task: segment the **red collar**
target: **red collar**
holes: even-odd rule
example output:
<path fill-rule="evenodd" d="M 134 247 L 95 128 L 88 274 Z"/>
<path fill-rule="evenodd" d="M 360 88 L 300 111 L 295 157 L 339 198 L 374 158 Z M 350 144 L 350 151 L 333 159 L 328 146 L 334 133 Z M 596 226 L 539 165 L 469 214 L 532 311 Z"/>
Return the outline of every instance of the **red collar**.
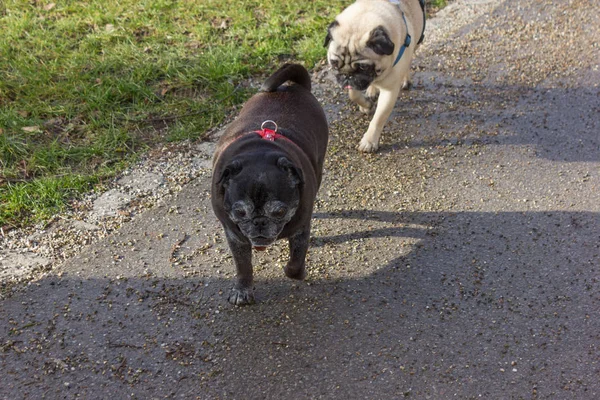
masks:
<path fill-rule="evenodd" d="M 259 135 L 263 139 L 274 142 L 277 139 L 284 139 L 292 144 L 302 152 L 303 152 L 299 145 L 289 138 L 281 134 L 277 133 L 278 128 L 276 123 L 270 120 L 266 120 L 261 126 L 261 130 L 251 131 L 236 137 L 227 143 L 221 151 L 221 153 L 232 144 L 238 140 L 250 134 L 254 133 Z M 274 123 L 275 129 L 264 128 L 264 125 L 269 122 Z"/>
<path fill-rule="evenodd" d="M 290 139 L 278 133 L 274 130 L 266 128 L 261 129 L 253 132 L 256 133 L 264 139 L 267 140 L 271 141 L 275 141 L 277 139 L 284 138 L 282 139 L 290 140 Z"/>
<path fill-rule="evenodd" d="M 264 139 L 271 141 L 275 141 L 275 139 L 283 138 L 291 141 L 290 139 L 282 135 L 277 133 L 278 127 L 277 123 L 272 120 L 265 120 L 261 125 L 261 129 L 254 132 L 260 135 Z M 269 129 L 264 126 L 270 124 L 275 127 L 273 129 Z"/>

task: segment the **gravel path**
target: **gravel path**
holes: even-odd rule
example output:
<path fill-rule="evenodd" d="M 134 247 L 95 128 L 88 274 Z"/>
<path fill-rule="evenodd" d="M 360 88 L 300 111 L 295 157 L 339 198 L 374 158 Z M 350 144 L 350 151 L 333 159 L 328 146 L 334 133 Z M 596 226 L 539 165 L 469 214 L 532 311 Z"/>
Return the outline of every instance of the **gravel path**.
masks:
<path fill-rule="evenodd" d="M 237 309 L 225 301 L 235 273 L 221 227 L 213 216 L 209 199 L 210 161 L 214 143 L 186 144 L 161 149 L 113 184 L 109 191 L 93 195 L 45 227 L 9 232 L 0 239 L 0 278 L 4 288 L 0 306 L 0 398 L 281 399 L 386 399 L 397 398 L 436 399 L 600 399 L 600 65 L 600 4 L 600 0 L 547 1 L 457 0 L 428 22 L 427 36 L 415 63 L 414 89 L 403 93 L 386 128 L 378 154 L 359 154 L 354 148 L 369 123 L 335 86 L 327 70 L 314 72 L 315 91 L 325 108 L 331 124 L 331 138 L 324 179 L 315 210 L 307 281 L 299 283 L 286 280 L 281 270 L 287 257 L 284 242 L 255 255 L 257 305 Z"/>

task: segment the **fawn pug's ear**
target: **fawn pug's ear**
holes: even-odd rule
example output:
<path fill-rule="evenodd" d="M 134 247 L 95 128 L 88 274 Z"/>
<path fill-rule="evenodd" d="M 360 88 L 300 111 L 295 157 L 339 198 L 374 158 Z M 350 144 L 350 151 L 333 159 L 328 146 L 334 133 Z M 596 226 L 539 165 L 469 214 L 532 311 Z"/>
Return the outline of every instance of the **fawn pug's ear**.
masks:
<path fill-rule="evenodd" d="M 328 26 L 327 30 L 327 34 L 324 41 L 324 47 L 327 47 L 331 41 L 332 40 L 331 31 L 331 30 L 339 25 L 339 21 L 335 20 Z"/>
<path fill-rule="evenodd" d="M 393 52 L 395 47 L 389 36 L 387 32 L 383 26 L 378 26 L 371 32 L 371 36 L 367 42 L 367 47 L 371 48 L 376 54 L 383 55 L 391 55 Z"/>

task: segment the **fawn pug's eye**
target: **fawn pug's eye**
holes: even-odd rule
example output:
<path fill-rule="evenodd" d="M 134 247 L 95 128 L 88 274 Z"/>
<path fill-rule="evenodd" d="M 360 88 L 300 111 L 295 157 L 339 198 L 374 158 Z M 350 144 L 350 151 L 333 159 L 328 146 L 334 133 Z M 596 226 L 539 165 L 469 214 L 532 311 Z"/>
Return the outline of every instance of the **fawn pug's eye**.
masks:
<path fill-rule="evenodd" d="M 357 72 L 361 72 L 364 73 L 369 72 L 372 70 L 372 66 L 369 64 L 360 63 L 356 63 L 354 66 L 354 67 Z"/>

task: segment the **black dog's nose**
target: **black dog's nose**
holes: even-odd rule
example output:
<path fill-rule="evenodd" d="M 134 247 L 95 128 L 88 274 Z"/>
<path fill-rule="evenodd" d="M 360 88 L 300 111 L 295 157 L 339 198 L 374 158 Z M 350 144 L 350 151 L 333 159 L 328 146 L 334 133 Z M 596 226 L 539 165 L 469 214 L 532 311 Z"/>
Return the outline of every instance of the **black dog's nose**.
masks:
<path fill-rule="evenodd" d="M 268 222 L 268 218 L 264 217 L 257 217 L 252 220 L 253 224 L 257 227 L 262 228 L 266 226 Z"/>

